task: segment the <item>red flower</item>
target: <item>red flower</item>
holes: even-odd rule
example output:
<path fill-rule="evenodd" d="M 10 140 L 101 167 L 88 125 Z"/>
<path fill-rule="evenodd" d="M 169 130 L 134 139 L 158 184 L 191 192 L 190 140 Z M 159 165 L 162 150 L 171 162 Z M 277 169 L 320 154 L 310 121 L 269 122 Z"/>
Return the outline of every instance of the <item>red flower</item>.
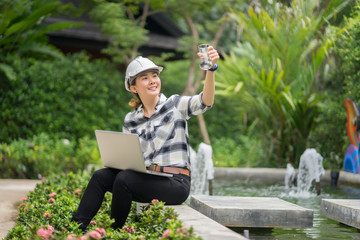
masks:
<path fill-rule="evenodd" d="M 81 193 L 81 189 L 78 189 L 73 192 L 76 194 L 80 194 Z"/>

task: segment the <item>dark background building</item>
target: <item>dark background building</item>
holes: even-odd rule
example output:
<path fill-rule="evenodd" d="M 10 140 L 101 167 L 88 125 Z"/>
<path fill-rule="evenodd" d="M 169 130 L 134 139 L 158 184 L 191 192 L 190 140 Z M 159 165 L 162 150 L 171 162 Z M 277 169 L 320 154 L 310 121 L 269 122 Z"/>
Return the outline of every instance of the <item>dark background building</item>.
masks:
<path fill-rule="evenodd" d="M 45 23 L 57 23 L 66 21 L 79 22 L 84 24 L 80 27 L 67 29 L 49 34 L 49 43 L 55 46 L 65 53 L 71 53 L 83 50 L 85 50 L 95 58 L 106 57 L 106 55 L 102 54 L 101 50 L 107 46 L 108 42 L 108 37 L 103 35 L 100 30 L 100 27 L 93 23 L 86 13 L 82 16 L 77 18 L 58 18 L 50 17 L 45 20 Z M 176 54 L 171 59 L 178 59 L 182 58 L 182 54 L 175 51 L 178 46 L 178 39 L 184 34 L 169 16 L 164 13 L 157 13 L 147 17 L 145 28 L 149 31 L 149 40 L 140 47 L 139 51 L 143 56 L 152 55 L 159 55 L 162 53 L 166 53 L 170 52 Z M 70 3 L 74 1 L 66 1 Z"/>

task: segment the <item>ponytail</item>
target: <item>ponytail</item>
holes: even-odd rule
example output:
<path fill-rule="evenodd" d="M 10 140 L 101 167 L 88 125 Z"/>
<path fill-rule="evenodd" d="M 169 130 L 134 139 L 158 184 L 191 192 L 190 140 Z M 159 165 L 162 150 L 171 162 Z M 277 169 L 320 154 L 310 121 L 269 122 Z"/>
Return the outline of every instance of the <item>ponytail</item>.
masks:
<path fill-rule="evenodd" d="M 137 109 L 142 103 L 138 95 L 139 94 L 132 93 L 133 95 L 132 99 L 129 101 L 128 105 L 134 108 L 135 109 Z"/>

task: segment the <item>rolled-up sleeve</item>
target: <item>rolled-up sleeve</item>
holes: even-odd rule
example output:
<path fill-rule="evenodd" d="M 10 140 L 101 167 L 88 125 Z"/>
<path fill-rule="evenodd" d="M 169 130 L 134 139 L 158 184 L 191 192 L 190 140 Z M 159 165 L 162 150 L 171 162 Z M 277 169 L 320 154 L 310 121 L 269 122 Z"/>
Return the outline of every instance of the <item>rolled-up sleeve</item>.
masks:
<path fill-rule="evenodd" d="M 192 117 L 193 116 L 201 114 L 212 108 L 212 106 L 207 106 L 203 103 L 202 98 L 202 93 L 203 95 L 202 91 L 200 94 L 191 96 L 182 96 L 176 95 L 174 99 L 176 108 L 188 119 Z"/>

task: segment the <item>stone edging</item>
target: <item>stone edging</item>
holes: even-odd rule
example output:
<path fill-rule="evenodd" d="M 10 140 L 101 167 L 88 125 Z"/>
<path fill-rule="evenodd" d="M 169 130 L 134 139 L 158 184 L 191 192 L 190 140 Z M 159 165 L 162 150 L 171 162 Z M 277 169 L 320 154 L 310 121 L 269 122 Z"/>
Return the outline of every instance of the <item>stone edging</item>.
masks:
<path fill-rule="evenodd" d="M 219 179 L 224 180 L 236 180 L 248 182 L 264 183 L 279 184 L 284 184 L 286 169 L 284 168 L 215 168 L 215 180 Z M 343 185 L 360 185 L 360 174 L 356 174 L 347 172 L 341 170 L 338 182 L 338 184 Z M 321 176 L 321 183 L 328 183 L 331 181 L 330 174 L 331 170 L 326 170 L 325 175 Z"/>

